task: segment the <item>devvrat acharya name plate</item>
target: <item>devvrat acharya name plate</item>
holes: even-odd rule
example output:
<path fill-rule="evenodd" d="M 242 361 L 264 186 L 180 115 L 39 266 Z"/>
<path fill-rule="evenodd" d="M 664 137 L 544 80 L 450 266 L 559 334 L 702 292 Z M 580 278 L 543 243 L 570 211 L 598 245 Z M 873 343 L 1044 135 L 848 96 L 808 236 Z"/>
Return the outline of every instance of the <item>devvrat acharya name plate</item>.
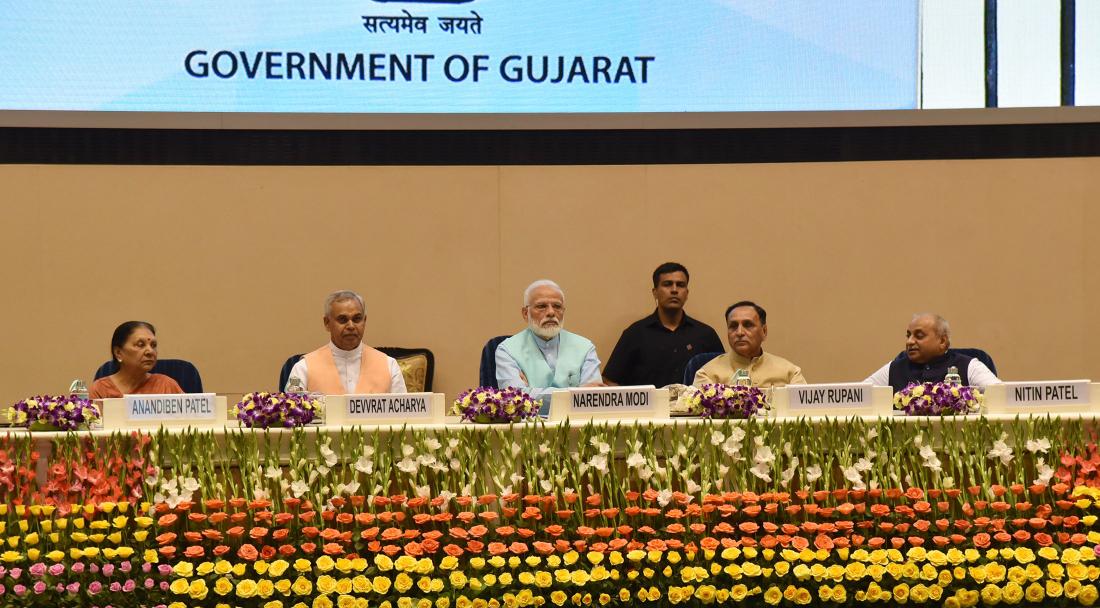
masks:
<path fill-rule="evenodd" d="M 393 394 L 367 394 L 329 395 L 325 397 L 325 423 L 329 425 L 356 424 L 375 425 L 427 424 L 444 422 L 445 396 L 441 393 L 397 393 Z"/>

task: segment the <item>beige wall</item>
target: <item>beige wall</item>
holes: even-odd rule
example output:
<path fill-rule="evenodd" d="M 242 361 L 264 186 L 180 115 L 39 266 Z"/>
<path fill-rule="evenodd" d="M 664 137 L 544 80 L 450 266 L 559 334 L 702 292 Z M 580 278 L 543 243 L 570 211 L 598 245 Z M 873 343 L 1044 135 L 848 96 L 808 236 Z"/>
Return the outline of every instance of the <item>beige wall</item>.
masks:
<path fill-rule="evenodd" d="M 0 166 L 3 200 L 0 403 L 7 404 L 32 393 L 62 391 L 75 376 L 87 379 L 107 357 L 110 332 L 118 322 L 137 317 L 157 324 L 162 355 L 195 361 L 209 390 L 232 392 L 273 388 L 284 357 L 324 343 L 320 303 L 327 292 L 346 287 L 364 293 L 368 303 L 367 341 L 374 345 L 429 346 L 437 356 L 436 387 L 450 395 L 476 383 L 480 350 L 487 337 L 518 330 L 521 290 L 532 280 L 548 276 L 563 284 L 568 296 L 567 328 L 592 338 L 605 358 L 625 325 L 651 311 L 649 274 L 660 261 L 679 260 L 692 270 L 690 313 L 720 327 L 724 307 L 734 299 L 755 298 L 770 311 L 770 349 L 800 364 L 811 381 L 860 380 L 901 349 L 904 327 L 912 311 L 937 310 L 953 321 L 956 345 L 982 346 L 992 353 L 1006 379 L 1100 377 L 1096 304 L 1100 299 L 1099 211 L 1094 205 L 1100 159 L 1077 159 L 592 167 L 172 167 Z"/>

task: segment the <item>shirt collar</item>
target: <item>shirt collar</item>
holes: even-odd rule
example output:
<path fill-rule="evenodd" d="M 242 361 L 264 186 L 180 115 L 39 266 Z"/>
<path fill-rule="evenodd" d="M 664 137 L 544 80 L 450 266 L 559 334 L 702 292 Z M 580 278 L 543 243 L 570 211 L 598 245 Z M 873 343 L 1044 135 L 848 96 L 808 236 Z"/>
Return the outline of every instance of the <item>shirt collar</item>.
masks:
<path fill-rule="evenodd" d="M 363 349 L 363 343 L 361 342 L 356 348 L 349 351 L 340 348 L 330 341 L 329 346 L 333 354 L 334 358 L 343 359 L 353 359 L 362 355 L 361 354 Z"/>
<path fill-rule="evenodd" d="M 560 332 L 551 339 L 549 340 L 544 340 L 532 331 L 531 334 L 536 344 L 540 350 L 545 351 L 556 349 L 560 341 Z"/>
<path fill-rule="evenodd" d="M 766 356 L 766 352 L 762 351 L 761 355 L 751 358 L 751 359 L 743 357 L 734 351 L 730 351 L 731 362 L 735 368 L 748 368 L 757 364 Z"/>
<path fill-rule="evenodd" d="M 655 309 L 653 313 L 644 319 L 647 325 L 653 327 L 664 327 L 661 321 L 657 310 Z M 685 311 L 680 324 L 676 329 L 689 325 L 695 325 L 696 321 L 689 316 Z"/>

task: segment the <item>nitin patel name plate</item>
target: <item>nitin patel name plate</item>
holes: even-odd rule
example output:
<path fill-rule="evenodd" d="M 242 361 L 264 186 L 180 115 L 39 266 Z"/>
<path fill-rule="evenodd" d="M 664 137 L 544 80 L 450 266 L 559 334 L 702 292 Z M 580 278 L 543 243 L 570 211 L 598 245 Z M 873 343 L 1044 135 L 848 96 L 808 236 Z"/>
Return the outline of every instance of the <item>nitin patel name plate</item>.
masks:
<path fill-rule="evenodd" d="M 1029 413 L 1089 411 L 1094 407 L 1093 402 L 1094 391 L 1090 380 L 1063 380 L 1057 381 L 1007 382 L 988 386 L 985 391 L 987 412 L 992 413 Z"/>

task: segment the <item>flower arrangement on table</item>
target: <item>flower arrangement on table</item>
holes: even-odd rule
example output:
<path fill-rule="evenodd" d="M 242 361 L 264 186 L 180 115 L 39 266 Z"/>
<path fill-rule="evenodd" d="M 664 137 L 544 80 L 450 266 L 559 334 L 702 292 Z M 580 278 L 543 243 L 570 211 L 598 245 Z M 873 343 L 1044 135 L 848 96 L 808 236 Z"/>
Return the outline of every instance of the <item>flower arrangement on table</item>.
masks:
<path fill-rule="evenodd" d="M 984 398 L 982 393 L 974 387 L 942 383 L 910 383 L 907 387 L 894 395 L 894 410 L 902 412 L 906 415 L 921 416 L 961 415 L 980 413 Z"/>
<path fill-rule="evenodd" d="M 74 395 L 53 396 L 41 395 L 28 398 L 15 403 L 9 410 L 8 415 L 10 422 L 17 426 L 24 426 L 33 430 L 74 430 L 84 427 L 100 419 L 100 410 L 88 400 Z"/>
<path fill-rule="evenodd" d="M 768 409 L 769 405 L 766 393 L 758 387 L 738 385 L 706 384 L 701 387 L 688 387 L 680 397 L 680 404 L 689 411 L 708 418 L 730 418 L 739 419 L 753 417 Z"/>
<path fill-rule="evenodd" d="M 259 428 L 264 429 L 274 427 L 294 428 L 309 424 L 319 417 L 322 411 L 322 405 L 319 399 L 314 398 L 307 394 L 254 392 L 246 394 L 234 407 L 233 413 L 243 426 L 250 428 Z"/>
<path fill-rule="evenodd" d="M 478 387 L 461 392 L 454 402 L 452 412 L 466 421 L 486 423 L 505 423 L 520 422 L 537 417 L 541 403 L 521 389 L 513 388 L 498 389 L 491 387 Z"/>

